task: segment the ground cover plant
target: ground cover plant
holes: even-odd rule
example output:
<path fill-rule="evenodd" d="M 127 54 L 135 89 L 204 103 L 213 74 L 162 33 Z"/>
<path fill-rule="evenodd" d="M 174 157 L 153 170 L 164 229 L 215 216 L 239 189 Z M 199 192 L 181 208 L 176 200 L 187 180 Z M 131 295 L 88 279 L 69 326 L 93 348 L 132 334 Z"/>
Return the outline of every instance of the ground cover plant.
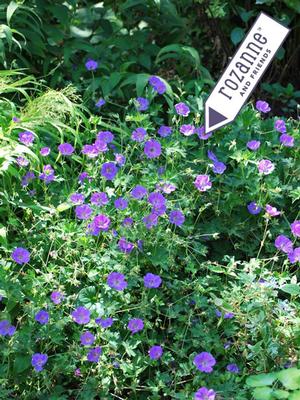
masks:
<path fill-rule="evenodd" d="M 299 151 L 299 122 L 292 119 L 267 118 L 268 103 L 260 101 L 245 107 L 233 125 L 213 134 L 204 134 L 203 117 L 197 110 L 197 96 L 175 96 L 158 76 L 151 76 L 142 96 L 131 100 L 125 112 L 125 120 L 113 114 L 108 118 L 87 114 L 81 106 L 80 98 L 71 87 L 63 92 L 48 91 L 37 95 L 19 108 L 10 100 L 2 99 L 2 135 L 7 144 L 2 152 L 1 239 L 1 296 L 2 398 L 150 398 L 197 398 L 239 399 L 252 398 L 244 379 L 255 372 L 267 372 L 297 364 L 299 335 L 297 266 L 299 262 Z"/>
<path fill-rule="evenodd" d="M 298 98 L 294 73 L 297 69 L 297 1 L 230 2 L 208 1 L 125 1 L 97 3 L 88 1 L 2 1 L 0 8 L 0 138 L 0 399 L 98 400 L 129 399 L 260 400 L 299 399 L 300 295 L 299 275 L 300 249 L 300 172 Z M 265 11 L 292 28 L 288 43 L 279 53 L 261 86 L 233 123 L 213 133 L 204 132 L 204 103 L 220 71 L 259 11 Z"/>

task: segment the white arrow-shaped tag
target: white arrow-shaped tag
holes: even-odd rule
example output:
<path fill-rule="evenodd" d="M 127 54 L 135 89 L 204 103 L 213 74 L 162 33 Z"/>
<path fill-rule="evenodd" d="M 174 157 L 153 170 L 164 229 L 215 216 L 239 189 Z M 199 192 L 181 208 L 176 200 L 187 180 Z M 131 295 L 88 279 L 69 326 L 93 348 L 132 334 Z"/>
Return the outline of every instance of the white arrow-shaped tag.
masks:
<path fill-rule="evenodd" d="M 290 30 L 270 17 L 261 12 L 249 32 L 237 50 L 230 63 L 225 70 L 205 104 L 205 133 L 215 130 L 233 121 L 242 107 L 249 97 L 277 52 Z"/>

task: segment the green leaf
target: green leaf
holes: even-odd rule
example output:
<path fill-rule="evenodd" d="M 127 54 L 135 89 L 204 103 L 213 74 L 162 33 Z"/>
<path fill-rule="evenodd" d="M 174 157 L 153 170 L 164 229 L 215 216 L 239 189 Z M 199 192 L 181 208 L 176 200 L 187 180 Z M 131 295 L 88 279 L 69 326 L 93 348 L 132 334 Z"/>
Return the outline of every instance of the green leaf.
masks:
<path fill-rule="evenodd" d="M 15 372 L 17 373 L 21 373 L 30 367 L 30 356 L 26 355 L 17 355 L 15 359 L 14 368 Z"/>
<path fill-rule="evenodd" d="M 268 385 L 272 385 L 276 378 L 276 374 L 274 373 L 269 373 L 267 374 L 263 374 L 251 376 L 247 378 L 246 383 L 248 386 L 253 387 L 259 387 Z"/>
<path fill-rule="evenodd" d="M 92 34 L 92 30 L 88 29 L 79 29 L 78 27 L 74 26 L 70 26 L 70 32 L 74 35 L 72 36 L 83 38 L 87 38 L 91 36 Z"/>
<path fill-rule="evenodd" d="M 286 399 L 288 398 L 290 393 L 289 392 L 284 390 L 278 389 L 279 390 L 274 390 L 273 392 L 273 396 L 277 399 Z"/>
<path fill-rule="evenodd" d="M 293 393 L 288 397 L 288 400 L 300 400 L 300 391 L 297 391 Z"/>
<path fill-rule="evenodd" d="M 240 42 L 241 42 L 245 34 L 244 30 L 241 28 L 237 27 L 232 30 L 230 35 L 231 41 L 232 41 L 234 45 L 236 45 Z"/>
<path fill-rule="evenodd" d="M 62 212 L 72 207 L 72 205 L 68 203 L 62 203 L 58 205 L 56 209 L 58 212 Z"/>
<path fill-rule="evenodd" d="M 266 386 L 267 387 L 260 387 L 255 389 L 253 393 L 253 397 L 257 400 L 271 400 L 272 398 L 272 394 L 273 390 L 270 388 Z"/>
<path fill-rule="evenodd" d="M 289 294 L 294 295 L 299 295 L 300 293 L 300 286 L 297 284 L 287 284 L 283 286 L 282 285 L 281 290 Z"/>
<path fill-rule="evenodd" d="M 10 23 L 10 21 L 14 13 L 17 9 L 19 6 L 18 4 L 13 1 L 11 1 L 7 8 L 6 17 L 8 26 Z"/>
<path fill-rule="evenodd" d="M 179 59 L 183 57 L 188 58 L 194 61 L 194 63 L 195 67 L 200 68 L 200 57 L 198 52 L 195 48 L 188 46 L 184 46 L 180 44 L 173 44 L 165 46 L 161 49 L 157 55 L 155 63 L 157 64 L 164 60 L 164 59 L 171 58 L 175 58 Z"/>
<path fill-rule="evenodd" d="M 141 96 L 143 93 L 144 89 L 148 82 L 148 80 L 150 76 L 149 74 L 138 74 L 137 77 L 136 82 L 136 86 L 137 96 Z"/>
<path fill-rule="evenodd" d="M 300 370 L 296 368 L 291 368 L 284 370 L 277 373 L 277 377 L 284 387 L 291 390 L 299 389 L 300 387 Z"/>
<path fill-rule="evenodd" d="M 299 0 L 284 0 L 284 3 L 289 7 L 298 13 L 300 13 L 300 4 Z"/>

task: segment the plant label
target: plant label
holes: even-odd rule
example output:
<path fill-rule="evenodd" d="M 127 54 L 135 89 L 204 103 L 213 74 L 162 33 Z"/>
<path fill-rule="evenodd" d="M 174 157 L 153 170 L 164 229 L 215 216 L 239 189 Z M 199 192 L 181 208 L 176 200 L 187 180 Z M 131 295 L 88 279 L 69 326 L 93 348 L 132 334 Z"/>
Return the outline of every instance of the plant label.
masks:
<path fill-rule="evenodd" d="M 205 133 L 215 130 L 233 121 L 242 107 L 249 97 L 274 57 L 276 53 L 288 34 L 290 30 L 264 13 L 260 13 L 247 35 L 241 44 L 210 95 L 205 104 Z"/>

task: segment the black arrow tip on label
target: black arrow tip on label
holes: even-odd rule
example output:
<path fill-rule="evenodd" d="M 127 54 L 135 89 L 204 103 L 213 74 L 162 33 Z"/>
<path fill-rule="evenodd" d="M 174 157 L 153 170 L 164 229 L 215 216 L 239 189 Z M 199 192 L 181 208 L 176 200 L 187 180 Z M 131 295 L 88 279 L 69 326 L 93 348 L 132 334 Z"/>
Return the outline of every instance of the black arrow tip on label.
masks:
<path fill-rule="evenodd" d="M 210 107 L 209 106 L 208 111 L 209 128 L 218 124 L 223 121 L 227 120 L 227 117 L 226 117 L 220 113 Z"/>

